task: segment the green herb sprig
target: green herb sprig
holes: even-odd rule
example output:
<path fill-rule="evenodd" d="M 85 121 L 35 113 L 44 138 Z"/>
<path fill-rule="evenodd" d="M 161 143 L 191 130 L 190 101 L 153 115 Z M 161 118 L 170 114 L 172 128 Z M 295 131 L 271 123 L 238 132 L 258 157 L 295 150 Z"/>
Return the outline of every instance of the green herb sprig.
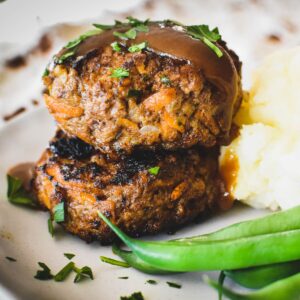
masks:
<path fill-rule="evenodd" d="M 111 73 L 110 77 L 115 78 L 121 78 L 128 77 L 129 75 L 129 71 L 126 69 L 119 67 L 121 68 L 111 69 Z"/>
<path fill-rule="evenodd" d="M 143 294 L 140 292 L 136 292 L 131 295 L 129 296 L 122 296 L 121 295 L 120 300 L 144 300 Z"/>
<path fill-rule="evenodd" d="M 189 35 L 195 38 L 200 40 L 204 43 L 213 51 L 214 51 L 219 58 L 223 56 L 223 53 L 220 48 L 216 45 L 213 43 L 215 43 L 222 38 L 217 27 L 212 30 L 209 29 L 208 25 L 193 25 L 191 26 L 186 26 L 186 30 Z"/>
<path fill-rule="evenodd" d="M 153 167 L 149 169 L 148 168 L 148 172 L 152 175 L 156 175 L 154 176 L 158 175 L 160 168 L 159 166 L 154 166 L 156 167 Z"/>
<path fill-rule="evenodd" d="M 38 264 L 42 269 L 43 270 L 38 270 L 34 278 L 40 280 L 50 280 L 54 278 L 54 275 L 51 274 L 51 270 L 50 269 L 46 264 L 42 262 L 38 262 Z"/>
<path fill-rule="evenodd" d="M 11 177 L 8 173 L 7 178 L 8 187 L 7 192 L 7 197 L 10 203 L 17 205 L 21 205 L 26 206 L 31 208 L 35 208 L 37 207 L 37 203 L 36 202 L 29 194 L 24 188 L 21 180 L 12 176 Z"/>
<path fill-rule="evenodd" d="M 147 47 L 147 42 L 143 42 L 139 44 L 134 44 L 129 47 L 128 50 L 128 51 L 132 53 L 137 52 L 139 52 Z"/>
<path fill-rule="evenodd" d="M 127 268 L 131 267 L 130 266 L 129 264 L 123 261 L 121 261 L 110 258 L 102 256 L 100 256 L 101 261 L 109 264 L 122 267 Z"/>

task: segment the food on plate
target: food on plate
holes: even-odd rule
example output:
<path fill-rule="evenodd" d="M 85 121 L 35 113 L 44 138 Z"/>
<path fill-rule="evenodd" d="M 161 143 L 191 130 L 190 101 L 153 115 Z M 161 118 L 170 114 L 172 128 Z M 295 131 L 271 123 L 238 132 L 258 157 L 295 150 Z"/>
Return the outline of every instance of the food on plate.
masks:
<path fill-rule="evenodd" d="M 232 119 L 240 104 L 242 96 L 241 81 L 241 64 L 236 54 L 228 48 L 216 29 L 210 31 L 206 25 L 192 26 L 184 26 L 172 21 L 154 22 L 147 21 L 143 22 L 130 18 L 128 23 L 117 22 L 114 26 L 95 25 L 103 30 L 90 32 L 71 42 L 59 52 L 50 64 L 44 77 L 44 83 L 47 89 L 45 100 L 49 110 L 63 130 L 85 141 L 105 153 L 130 154 L 136 149 L 162 149 L 175 150 L 200 145 L 207 147 L 226 143 L 231 127 Z"/>
<path fill-rule="evenodd" d="M 115 236 L 107 226 L 98 218 L 98 211 L 100 211 L 131 236 L 170 230 L 196 219 L 198 217 L 216 210 L 224 194 L 223 182 L 219 177 L 217 156 L 218 152 L 213 149 L 191 149 L 174 152 L 161 151 L 157 152 L 141 151 L 121 158 L 116 161 L 111 160 L 94 148 L 77 138 L 69 137 L 60 130 L 54 139 L 50 142 L 50 146 L 43 154 L 37 165 L 34 186 L 39 202 L 53 214 L 55 206 L 60 203 L 64 203 L 65 222 L 60 222 L 65 229 L 87 241 L 98 240 L 105 244 L 111 242 Z"/>
<path fill-rule="evenodd" d="M 269 57 L 256 72 L 253 85 L 250 91 L 249 97 L 245 98 L 236 120 L 241 127 L 239 135 L 228 147 L 222 147 L 220 159 L 221 170 L 231 169 L 230 176 L 226 177 L 227 187 L 233 197 L 257 208 L 284 209 L 290 208 L 299 204 L 300 194 L 300 128 L 299 116 L 300 112 L 299 70 L 300 64 L 300 47 L 283 51 Z"/>

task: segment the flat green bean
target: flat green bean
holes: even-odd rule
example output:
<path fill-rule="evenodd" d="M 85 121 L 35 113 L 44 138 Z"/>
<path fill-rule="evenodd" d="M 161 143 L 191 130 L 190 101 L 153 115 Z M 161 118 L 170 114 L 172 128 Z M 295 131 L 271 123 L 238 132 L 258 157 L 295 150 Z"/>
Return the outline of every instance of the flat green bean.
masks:
<path fill-rule="evenodd" d="M 222 289 L 222 293 L 228 298 L 232 300 L 300 300 L 300 273 L 297 274 L 275 282 L 263 288 L 247 294 L 238 293 L 227 288 L 222 286 L 218 283 L 208 277 L 204 277 L 204 281 L 218 291 Z"/>

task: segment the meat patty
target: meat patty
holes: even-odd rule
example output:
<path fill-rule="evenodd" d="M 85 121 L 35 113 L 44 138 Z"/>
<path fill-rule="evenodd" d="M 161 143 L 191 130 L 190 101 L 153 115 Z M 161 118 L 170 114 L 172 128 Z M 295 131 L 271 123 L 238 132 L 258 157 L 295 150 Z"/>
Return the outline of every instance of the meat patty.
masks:
<path fill-rule="evenodd" d="M 151 150 L 162 149 L 173 150 L 200 145 L 208 147 L 223 143 L 229 133 L 233 116 L 240 104 L 242 93 L 240 79 L 241 64 L 234 52 L 228 49 L 223 41 L 216 43 L 224 55 L 220 58 L 206 45 L 202 41 L 192 38 L 179 25 L 163 23 L 149 23 L 147 32 L 138 32 L 135 39 L 122 40 L 114 35 L 115 31 L 124 33 L 129 27 L 117 27 L 87 38 L 78 45 L 72 53 L 65 47 L 52 62 L 48 76 L 43 77 L 47 90 L 44 101 L 62 129 L 99 149 L 104 153 L 131 154 L 134 150 L 144 149 Z M 147 42 L 147 47 L 137 52 L 132 52 L 130 45 Z M 111 46 L 111 42 L 118 42 L 118 51 Z"/>
<path fill-rule="evenodd" d="M 49 147 L 43 154 L 36 167 L 34 181 L 34 188 L 39 202 L 53 214 L 53 209 L 58 203 L 63 202 L 65 209 L 65 221 L 60 224 L 68 231 L 89 242 L 95 240 L 105 244 L 112 242 L 115 237 L 108 227 L 99 218 L 97 212 L 100 211 L 108 217 L 114 223 L 131 236 L 136 236 L 172 230 L 216 209 L 223 193 L 223 184 L 218 175 L 217 153 L 211 150 L 209 154 L 202 150 L 192 149 L 175 152 L 136 152 L 117 161 L 111 161 L 97 150 L 77 138 L 69 137 L 60 131 L 50 143 Z"/>

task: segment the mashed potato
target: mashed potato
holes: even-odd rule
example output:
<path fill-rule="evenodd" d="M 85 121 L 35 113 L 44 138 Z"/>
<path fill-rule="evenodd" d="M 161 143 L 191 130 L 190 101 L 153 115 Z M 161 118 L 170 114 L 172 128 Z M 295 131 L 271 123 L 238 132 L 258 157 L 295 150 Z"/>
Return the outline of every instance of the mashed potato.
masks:
<path fill-rule="evenodd" d="M 236 160 L 237 169 L 234 178 L 227 182 L 232 196 L 237 199 L 257 208 L 286 209 L 300 204 L 300 73 L 300 48 L 293 49 L 278 53 L 269 57 L 257 71 L 254 78 L 254 83 L 250 91 L 249 97 L 246 97 L 236 120 L 241 126 L 240 135 L 228 146 L 221 149 L 220 163 L 221 169 L 229 163 L 228 158 L 230 153 L 231 158 Z"/>

